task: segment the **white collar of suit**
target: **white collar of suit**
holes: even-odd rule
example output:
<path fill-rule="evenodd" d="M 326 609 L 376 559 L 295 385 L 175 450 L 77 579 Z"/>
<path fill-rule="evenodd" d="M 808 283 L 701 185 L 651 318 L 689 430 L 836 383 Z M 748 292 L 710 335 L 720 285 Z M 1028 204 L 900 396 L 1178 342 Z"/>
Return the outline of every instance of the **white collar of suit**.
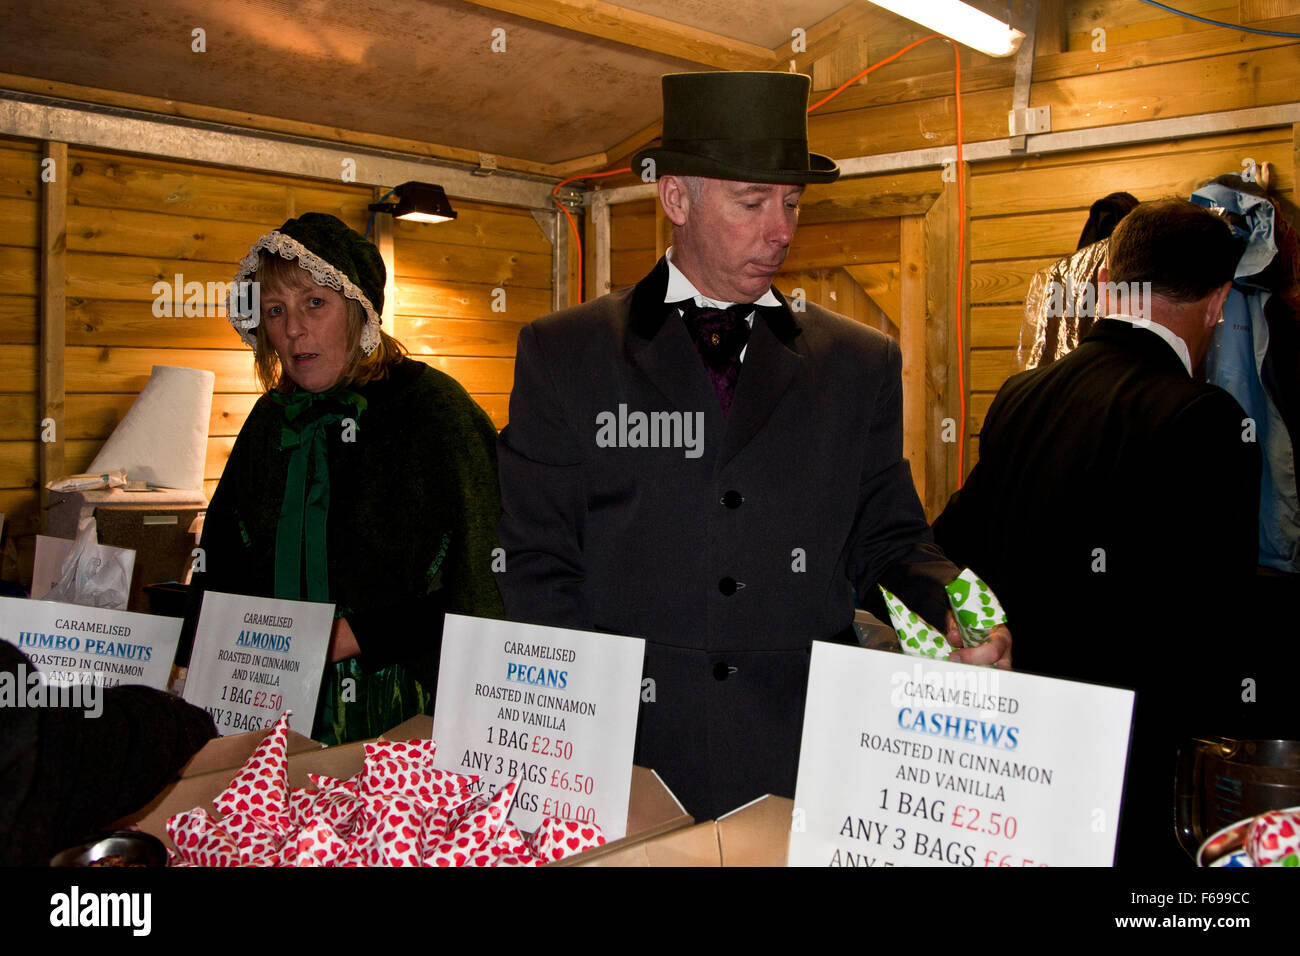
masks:
<path fill-rule="evenodd" d="M 1189 351 L 1183 339 L 1168 328 L 1156 322 L 1122 314 L 1112 314 L 1105 317 L 1107 318 L 1125 322 L 1137 327 L 1151 331 L 1168 344 L 1178 357 L 1190 376 L 1192 375 L 1192 366 Z"/>
<path fill-rule="evenodd" d="M 726 308 L 734 304 L 713 299 L 702 294 L 672 261 L 673 248 L 669 247 L 664 254 L 668 265 L 669 276 L 664 302 L 669 303 L 680 302 L 688 298 L 694 298 L 698 306 L 709 308 Z M 760 306 L 780 307 L 782 304 L 770 288 L 754 304 Z M 753 327 L 754 313 L 750 312 L 747 321 Z"/>

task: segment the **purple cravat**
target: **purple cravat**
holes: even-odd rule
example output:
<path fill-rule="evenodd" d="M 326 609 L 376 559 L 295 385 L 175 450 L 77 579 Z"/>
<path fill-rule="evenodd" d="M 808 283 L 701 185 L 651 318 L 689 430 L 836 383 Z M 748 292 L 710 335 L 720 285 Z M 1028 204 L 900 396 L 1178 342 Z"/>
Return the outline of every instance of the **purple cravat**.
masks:
<path fill-rule="evenodd" d="M 699 307 L 692 298 L 675 304 L 682 309 L 684 321 L 699 352 L 718 397 L 724 416 L 728 415 L 741 367 L 740 357 L 749 339 L 751 328 L 746 319 L 755 309 L 754 303 L 739 303 L 726 308 Z"/>

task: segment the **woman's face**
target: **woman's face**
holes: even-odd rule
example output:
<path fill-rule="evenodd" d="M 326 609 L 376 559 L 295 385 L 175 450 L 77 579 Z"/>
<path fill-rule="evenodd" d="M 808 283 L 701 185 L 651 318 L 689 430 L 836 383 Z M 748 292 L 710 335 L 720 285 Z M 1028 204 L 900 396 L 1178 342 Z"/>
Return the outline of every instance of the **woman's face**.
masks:
<path fill-rule="evenodd" d="M 283 287 L 262 291 L 260 299 L 261 318 L 268 342 L 278 355 L 284 373 L 302 389 L 313 393 L 326 391 L 338 383 L 349 363 L 347 307 L 341 294 L 332 289 L 320 286 L 309 280 L 304 287 Z"/>

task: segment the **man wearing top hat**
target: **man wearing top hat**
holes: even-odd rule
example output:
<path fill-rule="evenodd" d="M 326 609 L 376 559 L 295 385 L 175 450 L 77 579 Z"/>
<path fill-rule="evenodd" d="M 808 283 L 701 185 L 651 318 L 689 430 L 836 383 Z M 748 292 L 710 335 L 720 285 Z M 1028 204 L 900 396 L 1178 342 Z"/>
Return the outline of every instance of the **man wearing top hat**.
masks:
<path fill-rule="evenodd" d="M 770 283 L 788 254 L 804 185 L 835 181 L 839 167 L 807 149 L 807 76 L 781 73 L 704 73 L 665 76 L 663 144 L 637 155 L 634 170 L 653 162 L 662 207 L 673 226 L 673 246 L 639 284 L 536 320 L 520 332 L 509 424 L 499 439 L 503 513 L 500 534 L 508 565 L 497 578 L 511 619 L 643 637 L 647 642 L 645 676 L 653 680 L 641 704 L 635 760 L 656 769 L 696 818 L 714 817 L 765 793 L 793 795 L 812 640 L 851 641 L 854 606 L 882 583 L 942 630 L 947 608 L 943 585 L 958 574 L 933 543 L 901 449 L 901 360 L 898 345 L 882 333 L 813 305 L 796 314 Z M 970 663 L 1010 665 L 1010 635 L 1002 628 L 988 645 L 953 653 Z"/>

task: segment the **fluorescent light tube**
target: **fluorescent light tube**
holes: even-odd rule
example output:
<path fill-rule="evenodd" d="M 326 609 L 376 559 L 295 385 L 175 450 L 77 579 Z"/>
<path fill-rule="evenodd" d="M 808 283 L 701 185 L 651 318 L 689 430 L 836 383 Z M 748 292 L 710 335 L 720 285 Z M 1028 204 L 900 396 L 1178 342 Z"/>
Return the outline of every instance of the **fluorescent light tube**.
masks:
<path fill-rule="evenodd" d="M 995 57 L 1007 57 L 1016 52 L 1025 34 L 959 0 L 871 0 L 874 4 L 979 51 Z"/>

